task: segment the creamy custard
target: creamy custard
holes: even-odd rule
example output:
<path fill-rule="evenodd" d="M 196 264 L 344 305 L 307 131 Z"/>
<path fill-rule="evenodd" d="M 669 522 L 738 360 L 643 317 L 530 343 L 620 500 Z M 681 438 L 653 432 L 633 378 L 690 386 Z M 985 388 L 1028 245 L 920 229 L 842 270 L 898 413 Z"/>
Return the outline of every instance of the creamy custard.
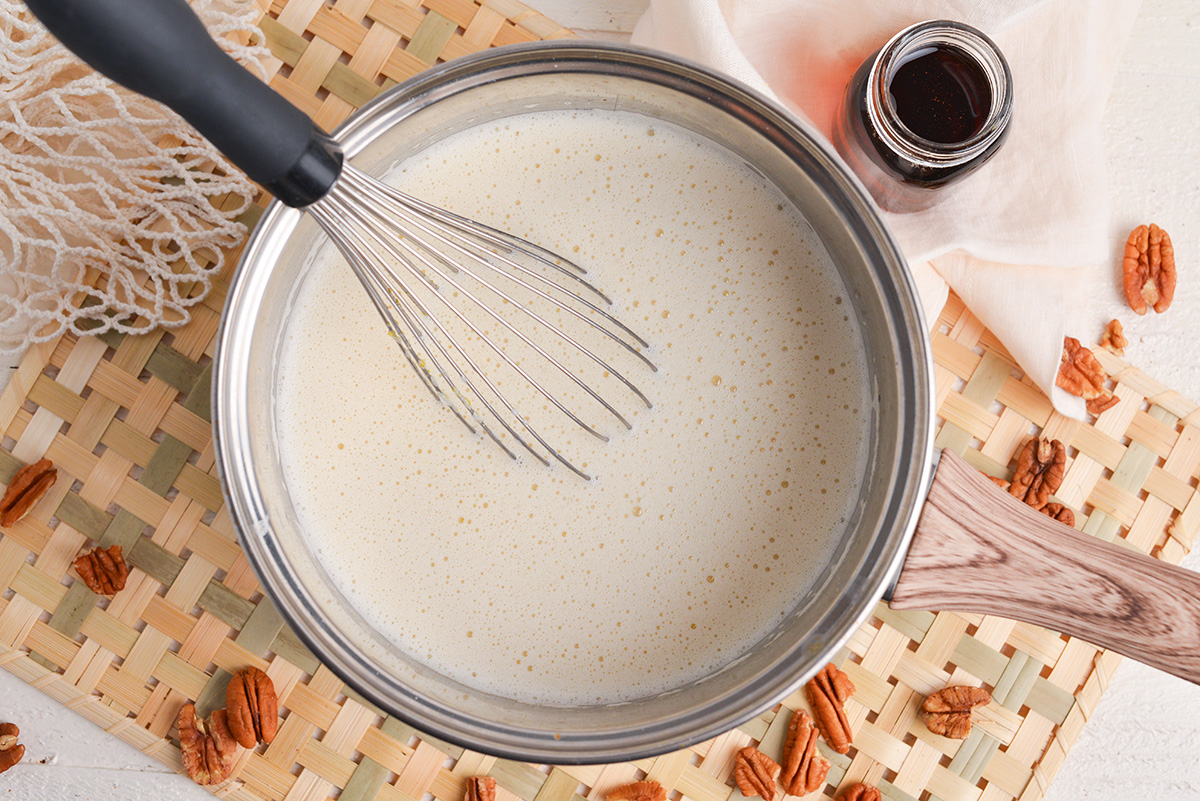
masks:
<path fill-rule="evenodd" d="M 629 374 L 655 403 L 652 410 L 627 406 L 634 428 L 604 444 L 573 436 L 566 445 L 594 476 L 592 482 L 526 457 L 515 463 L 490 441 L 470 434 L 418 382 L 356 280 L 331 246 L 319 253 L 302 286 L 285 335 L 279 389 L 280 446 L 290 491 L 317 557 L 362 615 L 386 637 L 427 666 L 479 690 L 529 701 L 568 704 L 624 701 L 690 683 L 731 661 L 766 635 L 813 585 L 843 532 L 866 461 L 868 406 L 863 349 L 844 290 L 809 225 L 773 186 L 735 156 L 688 132 L 632 113 L 551 111 L 527 114 L 458 133 L 399 165 L 386 180 L 419 197 L 519 235 L 576 259 L 614 302 L 614 314 L 650 342 L 657 374 L 631 367 Z"/>

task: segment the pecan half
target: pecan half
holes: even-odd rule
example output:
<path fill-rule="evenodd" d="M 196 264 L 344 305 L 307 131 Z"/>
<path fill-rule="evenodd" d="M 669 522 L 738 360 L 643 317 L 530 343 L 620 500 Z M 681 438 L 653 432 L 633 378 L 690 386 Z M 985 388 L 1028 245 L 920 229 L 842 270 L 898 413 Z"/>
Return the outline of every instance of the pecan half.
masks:
<path fill-rule="evenodd" d="M 0 773 L 4 772 L 21 761 L 25 752 L 25 746 L 17 742 L 19 735 L 19 728 L 14 723 L 0 723 Z"/>
<path fill-rule="evenodd" d="M 882 801 L 882 793 L 875 787 L 859 783 L 851 786 L 839 797 L 838 801 Z"/>
<path fill-rule="evenodd" d="M 802 796 L 816 791 L 824 784 L 831 764 L 816 753 L 818 734 L 811 717 L 803 710 L 795 710 L 790 721 L 785 745 L 781 777 L 781 782 L 786 793 L 795 796 Z"/>
<path fill-rule="evenodd" d="M 745 797 L 759 796 L 766 801 L 773 801 L 776 793 L 776 781 L 781 769 L 775 761 L 752 746 L 746 746 L 737 752 L 734 773 L 735 783 Z"/>
<path fill-rule="evenodd" d="M 496 782 L 495 778 L 486 776 L 476 776 L 468 779 L 466 797 L 466 801 L 495 801 L 496 797 Z"/>
<path fill-rule="evenodd" d="M 3 773 L 20 762 L 24 756 L 25 748 L 24 744 L 19 744 L 8 750 L 0 752 L 0 773 Z"/>
<path fill-rule="evenodd" d="M 1074 527 L 1075 523 L 1075 516 L 1073 510 L 1059 503 L 1049 503 L 1038 511 L 1066 525 Z"/>
<path fill-rule="evenodd" d="M 237 671 L 228 684 L 226 691 L 226 703 L 230 729 L 236 741 L 245 748 L 252 749 L 260 742 L 270 744 L 276 735 L 278 720 L 278 701 L 273 682 L 266 673 L 254 666 Z"/>
<path fill-rule="evenodd" d="M 839 754 L 847 754 L 852 740 L 852 733 L 844 707 L 845 701 L 849 699 L 855 691 L 855 687 L 846 674 L 831 663 L 825 666 L 806 686 L 806 696 L 813 710 L 815 722 L 818 729 L 832 748 Z"/>
<path fill-rule="evenodd" d="M 1107 379 L 1107 374 L 1092 352 L 1073 337 L 1065 337 L 1059 370 L 1056 377 L 1056 385 L 1074 395 L 1090 400 L 1108 395 L 1105 386 Z"/>
<path fill-rule="evenodd" d="M 667 795 L 665 789 L 659 782 L 642 780 L 610 790 L 606 797 L 607 801 L 666 801 Z"/>
<path fill-rule="evenodd" d="M 9 528 L 27 515 L 32 508 L 49 490 L 57 480 L 57 470 L 49 459 L 43 458 L 36 462 L 22 467 L 16 473 L 0 499 L 0 527 Z"/>
<path fill-rule="evenodd" d="M 114 545 L 106 549 L 97 547 L 80 555 L 74 562 L 74 568 L 88 588 L 99 595 L 112 596 L 125 588 L 129 570 L 122 554 L 122 546 Z"/>
<path fill-rule="evenodd" d="M 985 705 L 991 702 L 990 692 L 982 688 L 966 686 L 951 686 L 938 691 L 928 696 L 922 704 L 922 716 L 927 727 L 931 732 L 953 739 L 964 739 L 969 735 L 972 723 L 971 718 L 972 709 L 977 706 Z"/>
<path fill-rule="evenodd" d="M 1145 314 L 1149 305 L 1158 313 L 1165 312 L 1173 300 L 1177 276 L 1173 248 L 1169 235 L 1155 224 L 1138 226 L 1130 234 L 1126 244 L 1123 261 L 1123 286 L 1130 308 L 1140 315 Z"/>
<path fill-rule="evenodd" d="M 1059 440 L 1050 441 L 1043 438 L 1030 439 L 1020 452 L 1015 473 L 1009 491 L 1011 495 L 1037 510 L 1041 510 L 1049 501 L 1049 496 L 1061 486 L 1065 470 L 1065 448 Z"/>
<path fill-rule="evenodd" d="M 237 745 L 229 729 L 225 710 L 218 710 L 213 713 L 207 727 L 197 720 L 195 705 L 189 702 L 181 708 L 177 722 L 183 763 L 190 778 L 199 785 L 207 786 L 219 784 L 229 777 L 237 752 Z"/>
<path fill-rule="evenodd" d="M 1107 325 L 1104 333 L 1100 341 L 1100 345 L 1107 350 L 1119 356 L 1124 356 L 1124 350 L 1129 344 L 1128 340 L 1124 335 L 1123 330 L 1123 326 L 1120 321 L 1116 319 L 1112 319 Z"/>

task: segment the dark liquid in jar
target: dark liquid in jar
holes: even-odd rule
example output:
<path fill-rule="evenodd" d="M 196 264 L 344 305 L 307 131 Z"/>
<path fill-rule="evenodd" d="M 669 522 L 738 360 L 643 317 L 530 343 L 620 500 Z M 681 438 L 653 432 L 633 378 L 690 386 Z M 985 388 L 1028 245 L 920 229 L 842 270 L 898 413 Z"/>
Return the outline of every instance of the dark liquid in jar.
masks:
<path fill-rule="evenodd" d="M 933 46 L 915 52 L 897 67 L 888 85 L 890 100 L 901 123 L 910 131 L 923 139 L 942 144 L 954 144 L 966 141 L 981 131 L 990 111 L 992 93 L 987 77 L 977 62 L 955 47 Z"/>

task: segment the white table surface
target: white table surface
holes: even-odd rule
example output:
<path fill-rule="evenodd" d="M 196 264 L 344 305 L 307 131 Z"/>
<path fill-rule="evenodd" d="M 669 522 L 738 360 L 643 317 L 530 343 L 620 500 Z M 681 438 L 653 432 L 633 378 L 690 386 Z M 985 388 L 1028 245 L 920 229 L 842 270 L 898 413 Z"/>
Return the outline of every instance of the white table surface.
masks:
<path fill-rule="evenodd" d="M 1088 311 L 1078 333 L 1080 340 L 1092 340 L 1112 316 L 1122 319 L 1131 342 L 1127 358 L 1188 397 L 1200 399 L 1200 282 L 1196 278 L 1200 249 L 1200 4 L 1195 0 L 1146 0 L 1124 53 L 1104 124 L 1114 196 L 1112 280 L 1086 287 Z M 1200 799 L 1200 688 L 1129 661 L 1125 663 L 1049 790 L 1050 801 L 1123 801 L 1134 798 Z M 0 777 L 0 796 L 17 799 L 129 799 L 135 801 L 201 801 L 210 795 L 0 669 L 0 718 L 18 722 L 27 751 L 25 761 Z M 1181 275 L 1175 304 L 1168 315 L 1138 318 L 1124 305 L 1117 280 L 1118 260 L 1124 237 L 1135 224 L 1156 221 L 1173 235 Z M 525 0 L 548 16 L 586 36 L 625 40 L 649 0 Z"/>

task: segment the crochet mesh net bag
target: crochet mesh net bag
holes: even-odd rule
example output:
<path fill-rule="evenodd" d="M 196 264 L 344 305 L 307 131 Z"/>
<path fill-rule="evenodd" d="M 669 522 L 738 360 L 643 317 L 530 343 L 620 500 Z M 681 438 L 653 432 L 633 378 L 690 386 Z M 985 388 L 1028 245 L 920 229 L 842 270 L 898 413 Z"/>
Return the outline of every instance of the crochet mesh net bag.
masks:
<path fill-rule="evenodd" d="M 248 232 L 236 218 L 247 209 L 258 190 L 189 126 L 164 107 L 130 92 L 89 70 L 47 33 L 18 0 L 0 0 L 0 355 L 13 356 L 33 342 L 47 341 L 68 330 L 77 334 L 106 332 L 143 333 L 158 326 L 177 327 L 189 321 L 189 308 L 201 301 L 224 262 L 223 249 L 238 245 Z M 267 53 L 255 23 L 260 13 L 252 0 L 193 0 L 194 9 L 225 50 L 261 76 Z"/>

